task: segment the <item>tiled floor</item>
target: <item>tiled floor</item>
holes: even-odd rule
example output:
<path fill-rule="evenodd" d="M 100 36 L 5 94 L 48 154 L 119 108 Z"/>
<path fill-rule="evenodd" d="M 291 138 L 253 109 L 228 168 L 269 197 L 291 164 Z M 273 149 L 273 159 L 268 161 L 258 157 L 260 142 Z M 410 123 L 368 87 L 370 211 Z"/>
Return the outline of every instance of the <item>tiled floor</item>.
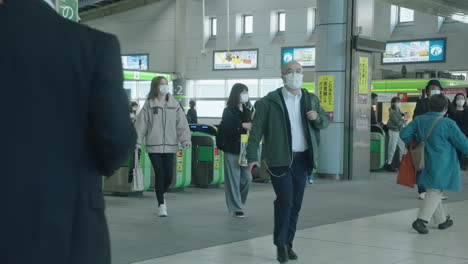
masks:
<path fill-rule="evenodd" d="M 295 249 L 300 257 L 300 261 L 290 261 L 290 263 L 345 264 L 461 264 L 468 264 L 468 201 L 463 201 L 448 204 L 448 210 L 456 223 L 453 227 L 445 231 L 431 229 L 429 235 L 419 235 L 411 229 L 410 224 L 415 218 L 417 209 L 403 211 L 315 227 L 298 231 L 295 243 Z M 218 264 L 222 263 L 231 264 L 237 263 L 248 264 L 256 264 L 277 263 L 275 259 L 275 250 L 271 243 L 271 236 L 266 236 L 249 240 L 203 249 L 141 262 L 134 264 Z"/>

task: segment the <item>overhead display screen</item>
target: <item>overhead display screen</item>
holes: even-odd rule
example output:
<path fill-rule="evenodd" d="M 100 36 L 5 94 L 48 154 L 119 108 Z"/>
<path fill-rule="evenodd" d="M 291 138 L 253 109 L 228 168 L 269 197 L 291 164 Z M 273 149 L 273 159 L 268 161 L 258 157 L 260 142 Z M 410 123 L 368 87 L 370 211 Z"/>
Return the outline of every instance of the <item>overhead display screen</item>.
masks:
<path fill-rule="evenodd" d="M 312 47 L 300 47 L 282 48 L 282 65 L 286 64 L 289 62 L 294 60 L 298 62 L 304 67 L 315 67 L 316 63 L 316 48 L 311 46 Z"/>
<path fill-rule="evenodd" d="M 146 71 L 149 69 L 148 64 L 149 55 L 145 54 L 137 54 L 133 55 L 125 55 L 121 56 L 122 60 L 122 65 L 124 70 L 133 70 Z"/>
<path fill-rule="evenodd" d="M 233 50 L 229 52 L 227 51 L 214 51 L 214 55 L 213 70 L 247 70 L 258 69 L 258 54 L 259 52 L 257 48 L 252 50 Z"/>
<path fill-rule="evenodd" d="M 415 40 L 411 41 L 389 42 L 386 45 L 386 50 L 382 57 L 382 63 L 385 64 L 413 63 L 421 63 L 444 62 L 446 55 L 446 39 L 432 39 L 428 40 Z"/>

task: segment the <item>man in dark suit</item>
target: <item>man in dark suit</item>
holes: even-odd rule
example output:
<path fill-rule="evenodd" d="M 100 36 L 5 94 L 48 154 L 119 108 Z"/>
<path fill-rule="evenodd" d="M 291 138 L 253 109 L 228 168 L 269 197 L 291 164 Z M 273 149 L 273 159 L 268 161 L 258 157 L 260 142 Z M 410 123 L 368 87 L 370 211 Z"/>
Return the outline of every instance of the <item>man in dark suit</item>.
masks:
<path fill-rule="evenodd" d="M 3 177 L 7 196 L 6 231 L 2 233 L 7 244 L 7 263 L 90 264 L 110 264 L 109 236 L 104 211 L 105 206 L 102 191 L 102 175 L 109 176 L 128 158 L 135 145 L 135 132 L 129 117 L 128 104 L 123 85 L 119 43 L 115 37 L 67 20 L 61 17 L 52 9 L 50 4 L 40 0 L 9 0 L 0 5 L 0 70 L 2 98 L 8 98 L 6 120 L 2 127 L 6 134 L 3 138 L 6 142 L 7 172 Z"/>

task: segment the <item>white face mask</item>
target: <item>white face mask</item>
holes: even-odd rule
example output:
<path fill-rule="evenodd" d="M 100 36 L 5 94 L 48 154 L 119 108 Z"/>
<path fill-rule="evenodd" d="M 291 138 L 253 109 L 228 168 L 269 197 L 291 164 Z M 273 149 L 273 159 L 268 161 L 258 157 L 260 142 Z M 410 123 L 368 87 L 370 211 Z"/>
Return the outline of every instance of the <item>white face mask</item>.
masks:
<path fill-rule="evenodd" d="M 401 103 L 396 103 L 396 106 L 399 110 L 401 107 Z"/>
<path fill-rule="evenodd" d="M 300 89 L 303 83 L 303 79 L 304 75 L 300 73 L 290 73 L 286 75 L 285 76 L 285 84 L 288 88 L 293 89 Z"/>
<path fill-rule="evenodd" d="M 465 100 L 461 99 L 463 100 L 457 100 L 456 102 L 457 106 L 461 106 L 460 107 L 465 105 Z"/>
<path fill-rule="evenodd" d="M 170 90 L 169 85 L 160 85 L 160 90 L 161 94 L 165 95 L 169 93 Z"/>
<path fill-rule="evenodd" d="M 441 94 L 441 91 L 439 90 L 431 90 L 430 94 L 431 96 L 436 95 L 437 95 Z"/>
<path fill-rule="evenodd" d="M 241 94 L 241 98 L 240 99 L 241 103 L 247 103 L 249 100 L 249 94 L 247 93 L 243 93 L 245 94 Z"/>

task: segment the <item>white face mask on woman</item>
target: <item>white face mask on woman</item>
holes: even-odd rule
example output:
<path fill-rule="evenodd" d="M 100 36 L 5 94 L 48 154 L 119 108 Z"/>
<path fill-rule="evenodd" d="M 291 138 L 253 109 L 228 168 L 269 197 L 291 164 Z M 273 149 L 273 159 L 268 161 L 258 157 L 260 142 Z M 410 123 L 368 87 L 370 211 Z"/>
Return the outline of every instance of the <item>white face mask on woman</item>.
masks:
<path fill-rule="evenodd" d="M 247 93 L 243 93 L 245 94 L 241 94 L 240 99 L 241 103 L 247 103 L 249 100 L 249 94 Z"/>
<path fill-rule="evenodd" d="M 466 101 L 463 99 L 459 100 L 456 101 L 457 106 L 461 107 L 464 106 Z"/>
<path fill-rule="evenodd" d="M 401 103 L 397 103 L 395 104 L 398 109 L 402 108 L 401 107 Z"/>
<path fill-rule="evenodd" d="M 441 90 L 431 90 L 430 94 L 431 96 L 436 95 L 437 95 L 441 94 Z"/>
<path fill-rule="evenodd" d="M 293 89 L 301 89 L 303 83 L 303 79 L 304 75 L 300 73 L 290 73 L 285 76 L 285 84 L 288 88 Z"/>
<path fill-rule="evenodd" d="M 169 93 L 170 89 L 169 85 L 160 85 L 160 93 L 163 95 L 165 95 Z"/>

